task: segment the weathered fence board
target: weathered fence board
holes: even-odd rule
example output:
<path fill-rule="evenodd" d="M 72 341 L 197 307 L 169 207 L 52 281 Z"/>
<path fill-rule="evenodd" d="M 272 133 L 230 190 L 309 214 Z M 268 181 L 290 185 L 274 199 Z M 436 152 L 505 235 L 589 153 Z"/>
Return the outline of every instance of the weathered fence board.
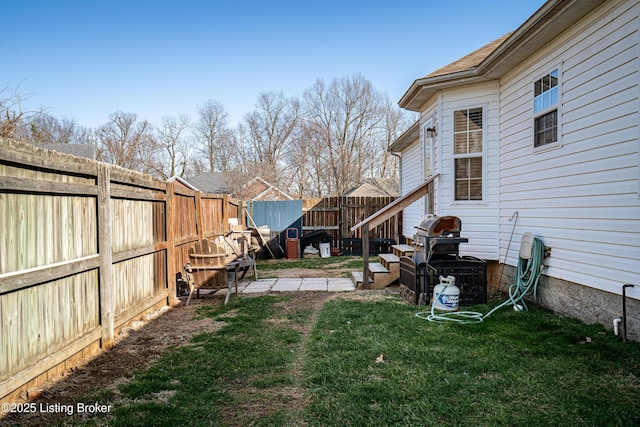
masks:
<path fill-rule="evenodd" d="M 52 374 L 60 373 L 102 348 L 109 349 L 115 343 L 115 331 L 130 321 L 164 305 L 177 303 L 175 277 L 188 258 L 188 249 L 194 242 L 206 237 L 213 238 L 228 231 L 228 218 L 239 217 L 243 204 L 226 196 L 205 195 L 134 172 L 97 162 L 45 150 L 0 138 L 0 401 L 14 400 L 29 386 L 40 385 Z"/>
<path fill-rule="evenodd" d="M 303 229 L 305 234 L 317 230 L 327 230 L 333 237 L 332 246 L 339 247 L 340 239 L 351 238 L 361 238 L 361 232 L 354 233 L 350 231 L 351 227 L 370 215 L 376 212 L 395 200 L 391 197 L 330 197 L 303 200 Z M 398 233 L 401 217 L 394 217 L 371 231 L 371 238 L 390 239 L 398 241 Z"/>

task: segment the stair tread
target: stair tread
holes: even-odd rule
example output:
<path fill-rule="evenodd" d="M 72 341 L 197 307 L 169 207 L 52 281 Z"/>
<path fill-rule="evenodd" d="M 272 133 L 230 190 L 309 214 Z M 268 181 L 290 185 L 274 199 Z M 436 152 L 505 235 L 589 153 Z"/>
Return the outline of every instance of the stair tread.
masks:
<path fill-rule="evenodd" d="M 390 271 L 380 263 L 369 263 L 369 271 L 372 273 L 387 273 Z"/>
<path fill-rule="evenodd" d="M 400 244 L 396 245 L 392 245 L 391 247 L 400 251 L 406 252 L 407 251 L 414 251 L 414 249 L 412 246 L 404 244 Z"/>
<path fill-rule="evenodd" d="M 363 275 L 362 271 L 356 271 L 358 272 L 353 272 L 351 273 L 353 280 L 357 283 L 363 283 Z M 373 281 L 369 276 L 369 283 L 373 283 Z"/>
<path fill-rule="evenodd" d="M 389 253 L 387 254 L 380 254 L 379 257 L 388 263 L 397 263 L 401 260 L 400 259 L 397 255 Z"/>

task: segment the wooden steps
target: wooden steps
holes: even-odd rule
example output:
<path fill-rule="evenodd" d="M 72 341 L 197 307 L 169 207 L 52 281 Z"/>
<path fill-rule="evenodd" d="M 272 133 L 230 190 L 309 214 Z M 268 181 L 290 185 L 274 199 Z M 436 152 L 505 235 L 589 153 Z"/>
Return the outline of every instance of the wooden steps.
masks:
<path fill-rule="evenodd" d="M 382 289 L 392 284 L 399 279 L 399 256 L 392 254 L 379 254 L 381 263 L 369 263 L 369 272 L 368 289 Z M 352 272 L 352 279 L 358 289 L 363 289 L 363 285 L 362 272 Z"/>
<path fill-rule="evenodd" d="M 362 271 L 357 271 L 359 272 L 352 272 L 351 275 L 352 280 L 357 288 L 362 289 L 363 282 L 363 275 Z M 373 283 L 373 281 L 370 276 L 369 279 L 369 284 Z"/>
<path fill-rule="evenodd" d="M 398 245 L 392 245 L 393 253 L 395 255 L 398 257 L 405 256 L 412 256 L 414 252 L 414 248 L 412 246 L 404 244 L 400 244 Z"/>

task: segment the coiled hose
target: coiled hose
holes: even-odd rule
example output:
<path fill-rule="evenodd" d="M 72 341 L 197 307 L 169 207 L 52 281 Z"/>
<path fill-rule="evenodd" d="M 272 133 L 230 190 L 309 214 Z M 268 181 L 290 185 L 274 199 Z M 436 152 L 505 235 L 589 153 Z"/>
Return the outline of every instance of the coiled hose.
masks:
<path fill-rule="evenodd" d="M 470 311 L 464 311 L 445 313 L 436 313 L 435 306 L 438 300 L 434 299 L 430 312 L 420 312 L 416 313 L 416 317 L 433 322 L 440 323 L 447 321 L 451 321 L 464 324 L 479 323 L 496 311 L 506 306 L 511 305 L 517 307 L 521 310 L 529 310 L 524 300 L 527 296 L 533 296 L 533 301 L 538 301 L 537 288 L 542 269 L 544 257 L 544 243 L 539 239 L 534 237 L 534 241 L 530 259 L 519 258 L 517 269 L 517 273 L 516 282 L 510 286 L 508 290 L 509 296 L 504 302 L 495 307 L 486 314 Z M 438 299 L 442 298 L 444 291 L 439 294 Z"/>

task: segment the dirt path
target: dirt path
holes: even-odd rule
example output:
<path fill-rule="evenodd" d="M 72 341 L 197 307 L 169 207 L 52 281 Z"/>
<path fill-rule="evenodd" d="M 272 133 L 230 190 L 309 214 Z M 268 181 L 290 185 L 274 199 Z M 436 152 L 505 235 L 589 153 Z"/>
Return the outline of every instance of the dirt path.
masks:
<path fill-rule="evenodd" d="M 47 426 L 58 423 L 65 423 L 77 418 L 78 413 L 72 418 L 64 412 L 52 413 L 43 412 L 40 408 L 63 405 L 76 407 L 82 396 L 105 389 L 114 389 L 131 378 L 133 372 L 144 369 L 153 363 L 169 348 L 188 344 L 192 336 L 204 332 L 213 332 L 223 326 L 224 322 L 212 322 L 210 318 L 195 320 L 197 308 L 204 305 L 213 306 L 222 304 L 223 298 L 208 296 L 204 298 L 193 300 L 187 308 L 183 305 L 170 310 L 143 325 L 139 324 L 137 329 L 129 328 L 119 337 L 117 345 L 110 351 L 101 353 L 87 363 L 56 382 L 51 382 L 45 386 L 45 391 L 41 397 L 33 401 L 38 409 L 34 413 L 12 414 L 0 419 L 0 426 L 11 425 Z M 315 324 L 319 313 L 326 302 L 338 296 L 348 297 L 343 293 L 307 292 L 296 292 L 288 294 L 291 298 L 281 305 L 282 313 L 311 310 L 310 320 L 303 325 L 294 326 L 301 332 L 303 337 L 299 346 L 300 350 L 291 368 L 292 384 L 281 391 L 282 397 L 270 400 L 270 408 L 250 407 L 253 413 L 273 410 L 273 404 L 280 400 L 294 415 L 306 405 L 306 394 L 302 386 L 303 376 L 302 369 L 307 339 Z M 245 395 L 251 391 L 239 388 L 229 391 Z M 233 414 L 222 414 L 229 417 L 232 425 Z"/>

